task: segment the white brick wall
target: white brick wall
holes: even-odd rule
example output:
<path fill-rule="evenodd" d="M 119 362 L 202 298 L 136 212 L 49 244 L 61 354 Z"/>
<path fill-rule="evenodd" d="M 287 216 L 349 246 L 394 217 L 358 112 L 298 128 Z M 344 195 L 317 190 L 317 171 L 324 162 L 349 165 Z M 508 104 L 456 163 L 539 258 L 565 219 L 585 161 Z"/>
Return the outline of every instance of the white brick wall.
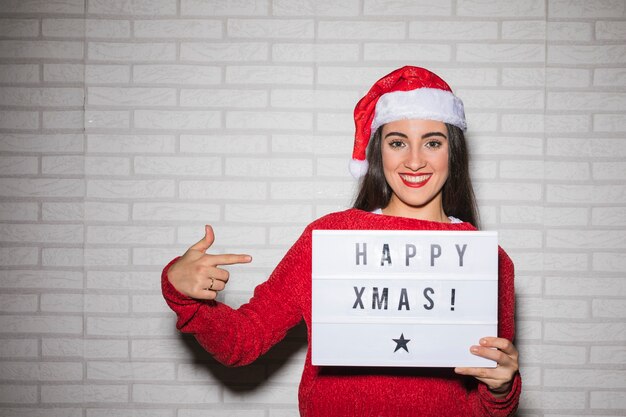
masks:
<path fill-rule="evenodd" d="M 626 117 L 626 3 L 622 0 L 244 0 L 238 1 L 164 0 L 2 0 L 0 4 L 0 404 L 1 416 L 68 417 L 202 417 L 296 417 L 296 391 L 304 355 L 303 329 L 297 329 L 265 357 L 249 367 L 229 370 L 219 365 L 191 339 L 175 333 L 174 318 L 160 297 L 159 272 L 165 263 L 201 237 L 204 223 L 213 223 L 217 236 L 215 251 L 248 252 L 256 258 L 252 265 L 231 267 L 232 279 L 223 299 L 235 306 L 245 301 L 311 219 L 350 205 L 355 186 L 346 169 L 352 145 L 352 107 L 375 79 L 403 64 L 423 65 L 441 74 L 466 102 L 473 170 L 484 228 L 501 230 L 502 243 L 517 264 L 518 338 L 525 384 L 519 415 L 536 417 L 613 416 L 626 414 L 626 257 Z"/>

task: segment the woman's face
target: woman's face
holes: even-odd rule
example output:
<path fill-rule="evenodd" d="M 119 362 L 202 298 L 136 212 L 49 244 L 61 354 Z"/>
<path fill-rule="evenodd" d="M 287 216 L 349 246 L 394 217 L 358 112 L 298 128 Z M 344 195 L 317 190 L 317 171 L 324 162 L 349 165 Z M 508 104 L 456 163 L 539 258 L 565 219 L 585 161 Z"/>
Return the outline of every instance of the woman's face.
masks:
<path fill-rule="evenodd" d="M 446 125 L 440 121 L 409 119 L 391 122 L 383 126 L 381 148 L 383 169 L 385 178 L 393 192 L 389 205 L 384 210 L 385 214 L 419 218 L 436 221 L 446 221 L 445 215 L 443 211 L 441 191 L 448 177 L 448 135 Z"/>

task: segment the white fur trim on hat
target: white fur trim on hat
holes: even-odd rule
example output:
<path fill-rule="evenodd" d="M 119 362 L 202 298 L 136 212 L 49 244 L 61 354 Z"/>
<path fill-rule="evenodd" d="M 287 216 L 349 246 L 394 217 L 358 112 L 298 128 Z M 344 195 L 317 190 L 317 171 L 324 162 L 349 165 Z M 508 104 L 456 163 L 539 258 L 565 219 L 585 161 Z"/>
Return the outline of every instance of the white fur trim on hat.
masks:
<path fill-rule="evenodd" d="M 399 120 L 410 119 L 436 120 L 454 125 L 466 131 L 466 125 L 463 102 L 451 92 L 436 88 L 420 88 L 407 91 L 395 91 L 383 94 L 376 103 L 375 112 L 371 127 L 371 135 L 375 132 L 377 128 L 387 123 Z"/>
<path fill-rule="evenodd" d="M 357 179 L 363 177 L 367 172 L 368 168 L 368 164 L 367 160 L 363 160 L 351 159 L 349 165 L 349 170 L 353 177 Z"/>

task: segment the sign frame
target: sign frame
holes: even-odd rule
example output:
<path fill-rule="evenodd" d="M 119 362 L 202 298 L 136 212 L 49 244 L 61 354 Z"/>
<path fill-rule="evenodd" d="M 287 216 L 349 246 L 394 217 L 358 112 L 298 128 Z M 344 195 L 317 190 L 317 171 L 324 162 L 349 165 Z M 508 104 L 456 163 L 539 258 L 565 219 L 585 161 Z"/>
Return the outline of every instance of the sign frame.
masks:
<path fill-rule="evenodd" d="M 314 230 L 312 237 L 312 332 L 311 340 L 312 364 L 318 366 L 464 367 L 495 367 L 496 362 L 470 354 L 469 350 L 481 337 L 497 335 L 498 293 L 498 233 L 492 231 L 368 230 Z"/>

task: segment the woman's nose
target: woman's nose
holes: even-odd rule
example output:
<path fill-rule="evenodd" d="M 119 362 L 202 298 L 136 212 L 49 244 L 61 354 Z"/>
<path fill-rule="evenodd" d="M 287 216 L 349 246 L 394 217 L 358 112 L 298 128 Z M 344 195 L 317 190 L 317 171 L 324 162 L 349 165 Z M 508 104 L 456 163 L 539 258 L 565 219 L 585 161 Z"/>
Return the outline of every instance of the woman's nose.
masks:
<path fill-rule="evenodd" d="M 425 163 L 422 155 L 419 148 L 413 148 L 408 152 L 406 160 L 404 165 L 409 169 L 413 171 L 417 171 L 424 167 Z"/>

